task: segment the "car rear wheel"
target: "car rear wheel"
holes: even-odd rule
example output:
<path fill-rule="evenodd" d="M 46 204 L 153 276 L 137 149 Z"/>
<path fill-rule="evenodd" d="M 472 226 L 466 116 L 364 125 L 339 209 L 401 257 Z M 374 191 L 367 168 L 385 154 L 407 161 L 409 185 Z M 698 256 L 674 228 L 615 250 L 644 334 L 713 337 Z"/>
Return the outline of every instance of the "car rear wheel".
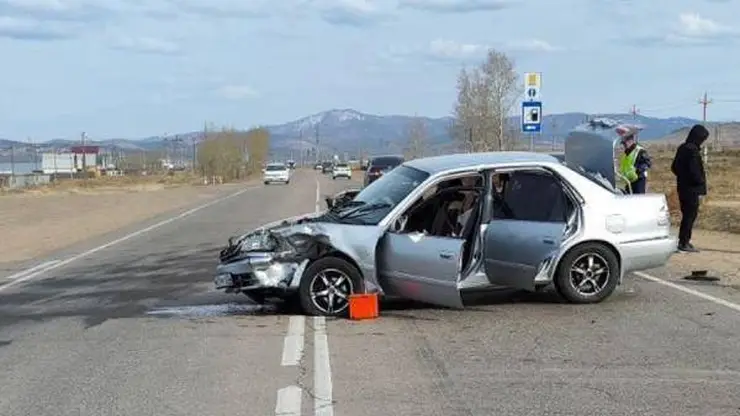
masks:
<path fill-rule="evenodd" d="M 585 243 L 570 250 L 561 260 L 555 278 L 555 287 L 559 295 L 569 302 L 581 304 L 596 303 L 601 302 L 612 294 L 618 285 L 620 272 L 618 259 L 612 250 L 600 243 Z"/>
<path fill-rule="evenodd" d="M 349 294 L 362 292 L 362 277 L 359 271 L 350 263 L 343 259 L 336 257 L 324 257 L 312 263 L 304 272 L 299 288 L 300 303 L 304 313 L 308 315 L 337 317 L 342 316 L 348 316 L 349 308 Z"/>

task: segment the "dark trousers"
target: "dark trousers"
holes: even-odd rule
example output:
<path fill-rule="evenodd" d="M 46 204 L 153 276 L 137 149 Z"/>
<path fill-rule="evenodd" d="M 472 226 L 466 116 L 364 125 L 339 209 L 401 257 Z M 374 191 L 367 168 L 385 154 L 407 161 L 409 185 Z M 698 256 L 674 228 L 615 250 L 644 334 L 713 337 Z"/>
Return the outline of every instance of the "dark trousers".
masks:
<path fill-rule="evenodd" d="M 685 245 L 689 243 L 691 239 L 693 226 L 698 214 L 699 206 L 699 196 L 697 193 L 688 191 L 679 191 L 678 193 L 681 213 L 682 213 L 682 217 L 680 225 L 678 241 L 679 245 Z"/>
<path fill-rule="evenodd" d="M 630 193 L 635 194 L 644 194 L 646 191 L 646 178 L 640 178 L 633 182 L 628 186 L 625 187 L 624 192 L 628 194 Z"/>

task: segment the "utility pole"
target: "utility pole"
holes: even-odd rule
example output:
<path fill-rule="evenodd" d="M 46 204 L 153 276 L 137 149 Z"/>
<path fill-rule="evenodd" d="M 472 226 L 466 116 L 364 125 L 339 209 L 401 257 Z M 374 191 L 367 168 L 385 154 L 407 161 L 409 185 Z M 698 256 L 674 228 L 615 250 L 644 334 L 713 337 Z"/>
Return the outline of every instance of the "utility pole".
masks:
<path fill-rule="evenodd" d="M 640 112 L 640 110 L 633 104 L 630 111 L 633 117 L 633 120 L 637 120 L 637 116 Z"/>
<path fill-rule="evenodd" d="M 83 178 L 87 179 L 86 158 L 86 133 L 83 131 L 81 134 L 82 156 L 82 164 Z"/>
<path fill-rule="evenodd" d="M 315 127 L 315 136 L 316 156 L 316 162 L 318 163 L 320 159 L 319 144 L 319 123 L 317 123 Z"/>
<path fill-rule="evenodd" d="M 702 106 L 702 118 L 703 124 L 706 124 L 707 118 L 707 109 L 708 105 L 712 103 L 712 99 L 708 99 L 708 95 L 706 91 L 705 91 L 702 98 L 698 101 Z M 703 155 L 704 163 L 707 164 L 708 162 L 708 150 L 706 144 L 703 149 Z"/>
<path fill-rule="evenodd" d="M 553 153 L 556 149 L 557 139 L 556 131 L 557 127 L 557 123 L 554 117 L 551 123 L 552 129 L 552 139 L 551 137 L 552 143 L 552 149 Z"/>

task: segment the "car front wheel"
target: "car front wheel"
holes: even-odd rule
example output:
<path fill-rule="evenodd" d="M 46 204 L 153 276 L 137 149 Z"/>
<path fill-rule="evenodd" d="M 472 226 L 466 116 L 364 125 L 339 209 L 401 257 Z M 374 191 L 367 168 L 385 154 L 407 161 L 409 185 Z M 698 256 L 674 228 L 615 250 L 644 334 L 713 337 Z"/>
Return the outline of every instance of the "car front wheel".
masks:
<path fill-rule="evenodd" d="M 312 263 L 304 272 L 299 288 L 299 295 L 301 306 L 305 314 L 317 316 L 341 317 L 348 316 L 349 308 L 349 294 L 362 292 L 362 277 L 359 271 L 350 263 L 343 259 L 336 257 L 324 257 Z"/>
<path fill-rule="evenodd" d="M 581 304 L 596 303 L 601 302 L 612 294 L 618 285 L 620 272 L 618 259 L 612 250 L 600 243 L 585 243 L 570 250 L 561 260 L 555 278 L 555 287 L 559 295 L 569 302 Z"/>

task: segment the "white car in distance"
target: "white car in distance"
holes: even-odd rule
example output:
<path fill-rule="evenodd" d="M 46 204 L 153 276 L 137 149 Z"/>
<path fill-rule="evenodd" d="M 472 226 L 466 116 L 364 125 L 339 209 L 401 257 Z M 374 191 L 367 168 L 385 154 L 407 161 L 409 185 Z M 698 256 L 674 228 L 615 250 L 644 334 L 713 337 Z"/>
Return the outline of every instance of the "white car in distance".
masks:
<path fill-rule="evenodd" d="M 263 181 L 265 185 L 275 182 L 280 182 L 288 184 L 290 180 L 290 170 L 286 164 L 280 163 L 269 163 L 263 171 Z"/>
<path fill-rule="evenodd" d="M 335 179 L 339 177 L 343 177 L 349 179 L 351 179 L 352 174 L 352 170 L 350 166 L 346 163 L 338 163 L 334 165 L 332 172 L 332 179 Z"/>

